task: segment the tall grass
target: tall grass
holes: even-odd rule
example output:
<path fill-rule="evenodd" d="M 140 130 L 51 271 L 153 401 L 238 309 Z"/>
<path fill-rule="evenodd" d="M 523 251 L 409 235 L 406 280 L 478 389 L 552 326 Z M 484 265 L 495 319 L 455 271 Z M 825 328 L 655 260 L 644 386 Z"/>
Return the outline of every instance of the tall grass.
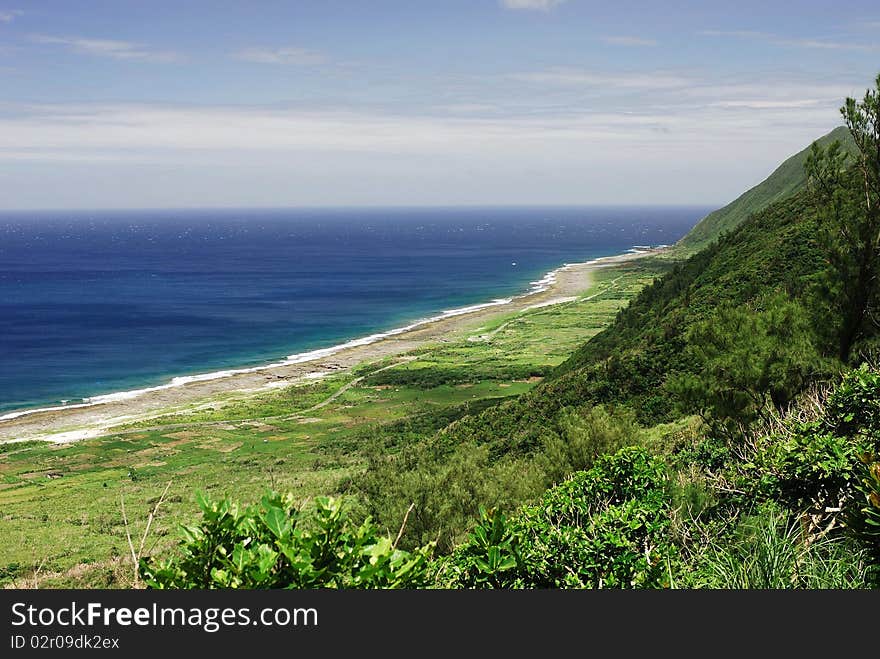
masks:
<path fill-rule="evenodd" d="M 854 589 L 867 587 L 869 563 L 864 552 L 852 546 L 846 538 L 824 538 L 809 542 L 805 541 L 799 521 L 791 522 L 786 511 L 772 508 L 742 522 L 733 537 L 712 542 L 698 563 L 696 585 L 707 588 L 730 589 Z"/>

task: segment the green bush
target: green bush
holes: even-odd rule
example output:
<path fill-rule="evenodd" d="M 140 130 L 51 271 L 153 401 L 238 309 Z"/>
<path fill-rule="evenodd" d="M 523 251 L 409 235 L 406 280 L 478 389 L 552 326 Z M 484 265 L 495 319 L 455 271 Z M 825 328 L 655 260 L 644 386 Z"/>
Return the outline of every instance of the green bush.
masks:
<path fill-rule="evenodd" d="M 598 406 L 581 415 L 570 409 L 562 410 L 558 423 L 561 435 L 549 434 L 545 436 L 543 450 L 538 457 L 538 463 L 546 474 L 547 482 L 551 484 L 558 482 L 573 472 L 591 468 L 598 457 L 607 454 L 612 454 L 624 446 L 638 443 L 641 433 L 633 414 L 624 408 L 617 410 L 612 415 L 602 406 Z"/>
<path fill-rule="evenodd" d="M 743 465 L 744 470 L 755 482 L 759 493 L 795 508 L 820 502 L 832 502 L 836 504 L 841 494 L 846 492 L 855 479 L 855 469 L 861 449 L 857 443 L 847 438 L 824 431 L 825 424 L 820 421 L 807 423 L 789 423 L 783 432 L 760 438 L 756 443 L 755 451 L 751 460 Z"/>
<path fill-rule="evenodd" d="M 478 588 L 505 588 L 512 582 L 516 584 L 517 572 L 522 570 L 523 564 L 519 548 L 521 538 L 515 533 L 506 516 L 498 511 L 481 508 L 479 522 L 470 534 L 467 542 L 462 545 L 455 554 L 453 560 L 446 563 L 448 585 Z"/>
<path fill-rule="evenodd" d="M 707 471 L 717 471 L 722 469 L 732 457 L 730 444 L 718 435 L 710 434 L 697 439 L 692 445 L 684 445 L 673 455 L 675 464 L 683 466 L 695 465 Z"/>
<path fill-rule="evenodd" d="M 862 366 L 847 373 L 826 401 L 825 413 L 826 421 L 835 433 L 845 435 L 865 434 L 873 438 L 876 446 L 880 429 L 880 371 L 873 369 L 866 363 Z"/>
<path fill-rule="evenodd" d="M 456 550 L 444 572 L 447 585 L 470 588 L 492 587 L 511 588 L 647 588 L 664 586 L 667 562 L 675 552 L 667 533 L 670 521 L 665 465 L 639 447 L 626 447 L 614 455 L 600 458 L 590 471 L 582 472 L 546 493 L 539 504 L 522 508 L 509 522 L 496 515 L 484 516 L 466 544 Z"/>
<path fill-rule="evenodd" d="M 202 589 L 221 588 L 272 589 L 289 588 L 409 588 L 425 586 L 429 581 L 430 545 L 408 552 L 397 550 L 389 537 L 381 535 L 369 520 L 358 526 L 351 524 L 338 498 L 317 498 L 312 516 L 307 517 L 293 506 L 292 497 L 272 493 L 264 496 L 257 507 L 241 508 L 227 499 L 215 502 L 198 496 L 203 515 L 200 524 L 182 527 L 183 535 L 179 555 L 163 561 L 142 560 L 140 570 L 145 583 L 152 588 Z"/>

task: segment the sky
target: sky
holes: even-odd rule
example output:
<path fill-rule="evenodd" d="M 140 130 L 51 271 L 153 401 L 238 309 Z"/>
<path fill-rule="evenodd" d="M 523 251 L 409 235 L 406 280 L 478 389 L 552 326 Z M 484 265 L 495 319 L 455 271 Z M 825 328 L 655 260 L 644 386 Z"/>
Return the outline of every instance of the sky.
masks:
<path fill-rule="evenodd" d="M 138 0 L 0 0 L 0 209 L 72 209 L 194 207 L 724 204 L 767 176 L 779 162 L 842 123 L 838 110 L 845 96 L 862 96 L 880 70 L 880 6 L 874 1 L 826 2 L 725 1 L 595 2 L 588 0 Z"/>

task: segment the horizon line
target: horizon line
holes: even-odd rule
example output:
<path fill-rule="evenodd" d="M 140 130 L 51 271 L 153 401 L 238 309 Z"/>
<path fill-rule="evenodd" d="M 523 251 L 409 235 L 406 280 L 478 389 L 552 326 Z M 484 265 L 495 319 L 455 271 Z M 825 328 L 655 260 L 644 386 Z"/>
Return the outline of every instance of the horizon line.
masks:
<path fill-rule="evenodd" d="M 100 207 L 45 207 L 0 209 L 0 214 L 70 212 L 82 213 L 121 212 L 213 211 L 282 211 L 303 210 L 307 211 L 336 210 L 386 210 L 501 209 L 531 209 L 624 208 L 721 208 L 726 202 L 702 203 L 697 202 L 685 203 L 539 203 L 517 204 L 490 203 L 482 204 L 357 204 L 323 205 L 209 206 L 192 205 L 188 206 Z"/>

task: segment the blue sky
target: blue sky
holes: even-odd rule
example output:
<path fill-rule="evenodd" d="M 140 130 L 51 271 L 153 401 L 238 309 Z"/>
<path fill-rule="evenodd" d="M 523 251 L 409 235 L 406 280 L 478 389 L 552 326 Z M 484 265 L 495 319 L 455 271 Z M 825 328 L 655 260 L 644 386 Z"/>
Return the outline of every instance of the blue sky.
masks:
<path fill-rule="evenodd" d="M 588 0 L 320 0 L 256 1 L 0 0 L 0 208 L 92 208 L 218 206 L 724 203 L 763 178 L 781 160 L 840 123 L 837 109 L 846 95 L 861 95 L 880 69 L 880 7 L 874 2 L 752 2 L 592 2 Z"/>

